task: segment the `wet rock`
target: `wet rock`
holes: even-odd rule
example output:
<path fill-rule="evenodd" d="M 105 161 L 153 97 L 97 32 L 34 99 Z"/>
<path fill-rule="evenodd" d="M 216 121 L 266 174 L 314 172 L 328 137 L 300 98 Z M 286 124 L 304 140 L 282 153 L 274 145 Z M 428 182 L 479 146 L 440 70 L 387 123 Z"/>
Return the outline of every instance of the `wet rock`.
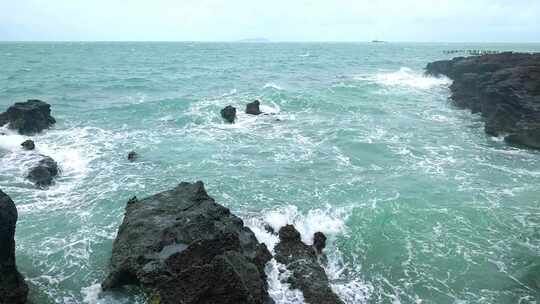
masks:
<path fill-rule="evenodd" d="M 33 140 L 27 140 L 22 143 L 21 144 L 22 148 L 25 150 L 34 150 L 35 148 L 35 144 Z"/>
<path fill-rule="evenodd" d="M 138 154 L 136 152 L 132 151 L 128 153 L 127 159 L 130 161 L 134 161 L 138 158 Z"/>
<path fill-rule="evenodd" d="M 55 123 L 56 121 L 51 115 L 50 105 L 40 100 L 27 100 L 29 101 L 16 103 L 8 108 L 5 113 L 0 114 L 0 125 L 8 124 L 8 128 L 17 130 L 21 134 L 26 135 L 30 135 L 41 132 L 42 130 L 47 129 Z"/>
<path fill-rule="evenodd" d="M 245 113 L 253 115 L 259 115 L 263 113 L 260 110 L 260 101 L 258 100 L 256 100 L 252 102 L 247 104 L 246 107 Z"/>
<path fill-rule="evenodd" d="M 58 175 L 59 171 L 57 163 L 50 157 L 46 156 L 42 156 L 43 158 L 33 167 L 30 170 L 27 177 L 30 181 L 34 182 L 38 187 L 43 188 L 50 186 L 53 182 L 54 177 Z"/>
<path fill-rule="evenodd" d="M 314 234 L 313 241 L 313 246 L 318 254 L 322 254 L 322 252 L 326 246 L 326 242 L 327 238 L 322 232 L 317 232 Z"/>
<path fill-rule="evenodd" d="M 485 121 L 485 133 L 494 136 L 505 136 L 506 141 L 513 144 L 540 149 L 540 53 L 533 54 L 513 53 L 503 53 L 469 57 L 458 57 L 453 59 L 429 63 L 426 68 L 426 73 L 437 76 L 445 75 L 454 80 L 450 88 L 452 93 L 451 98 L 454 104 L 460 107 L 469 109 L 474 113 L 480 113 Z"/>
<path fill-rule="evenodd" d="M 276 245 L 274 258 L 280 263 L 284 264 L 291 273 L 292 273 L 288 280 L 292 288 L 299 289 L 303 293 L 306 303 L 329 304 L 343 304 L 343 301 L 334 293 L 330 287 L 327 275 L 324 270 L 320 265 L 314 248 L 303 243 L 299 232 L 291 225 L 283 226 L 279 231 L 280 242 Z"/>
<path fill-rule="evenodd" d="M 236 119 L 236 108 L 229 105 L 228 105 L 220 111 L 222 118 L 226 120 L 226 121 L 230 123 L 234 123 Z"/>
<path fill-rule="evenodd" d="M 21 304 L 26 303 L 28 288 L 23 277 L 18 271 L 16 266 L 15 251 L 15 238 L 14 240 L 17 219 L 18 217 L 16 206 L 9 196 L 0 190 L 0 304 Z"/>
<path fill-rule="evenodd" d="M 141 285 L 154 292 L 162 303 L 208 303 L 272 303 L 267 291 L 267 286 L 264 268 L 271 256 L 265 245 L 258 242 L 251 230 L 244 225 L 241 219 L 230 213 L 229 209 L 218 204 L 207 194 L 202 182 L 180 183 L 176 188 L 142 199 L 133 198 L 128 202 L 124 219 L 114 243 L 109 274 L 102 285 L 105 290 L 131 284 Z"/>

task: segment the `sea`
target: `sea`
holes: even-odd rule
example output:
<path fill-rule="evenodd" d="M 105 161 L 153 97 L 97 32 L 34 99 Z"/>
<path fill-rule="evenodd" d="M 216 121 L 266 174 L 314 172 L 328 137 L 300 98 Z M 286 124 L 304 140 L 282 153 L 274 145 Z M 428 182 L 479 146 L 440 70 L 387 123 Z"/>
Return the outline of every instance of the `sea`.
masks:
<path fill-rule="evenodd" d="M 175 42 L 1 42 L 0 47 L 0 112 L 16 102 L 37 98 L 51 104 L 56 126 L 36 136 L 21 136 L 3 126 L 0 138 L 0 188 L 15 201 L 19 214 L 16 233 L 17 264 L 30 286 L 32 303 L 99 304 L 148 303 L 143 292 L 137 288 L 102 293 L 100 284 L 106 275 L 112 247 L 128 199 L 134 196 L 141 198 L 175 187 L 179 182 L 203 180 L 210 195 L 240 217 L 271 250 L 279 240 L 263 228 L 266 224 L 276 229 L 288 223 L 296 226 L 305 242 L 311 245 L 313 233 L 321 230 L 328 238 L 326 271 L 332 288 L 346 304 L 382 303 L 395 304 L 527 304 L 540 303 L 538 284 L 540 277 L 540 152 L 508 146 L 502 138 L 485 135 L 482 117 L 454 106 L 449 99 L 451 79 L 423 75 L 428 62 L 465 54 L 447 54 L 447 50 L 540 51 L 540 44 L 416 43 L 225 43 Z M 270 294 L 277 304 L 304 304 L 303 294 L 286 283 L 287 270 L 273 260 L 266 266 Z M 53 187 L 38 190 L 24 176 L 40 154 L 53 157 L 62 170 Z M 229 104 L 239 109 L 237 123 L 228 125 L 220 116 L 220 110 Z M 252 116 L 244 113 L 245 105 L 258 98 L 266 115 Z M 29 137 L 36 142 L 36 151 L 24 151 L 19 145 Z M 132 163 L 126 159 L 129 151 L 136 151 L 140 157 Z"/>

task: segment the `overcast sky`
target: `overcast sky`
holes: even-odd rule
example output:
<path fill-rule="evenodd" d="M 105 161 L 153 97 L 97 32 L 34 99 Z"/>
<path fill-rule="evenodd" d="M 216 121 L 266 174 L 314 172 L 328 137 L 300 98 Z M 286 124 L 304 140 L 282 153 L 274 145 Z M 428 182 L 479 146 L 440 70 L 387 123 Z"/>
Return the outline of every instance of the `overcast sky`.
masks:
<path fill-rule="evenodd" d="M 540 42 L 540 0 L 316 0 L 155 0 L 0 0 L 0 40 L 58 40 L 154 41 L 232 41 L 247 38 L 263 37 L 275 41 L 367 41 L 375 39 L 394 41 L 501 42 Z"/>

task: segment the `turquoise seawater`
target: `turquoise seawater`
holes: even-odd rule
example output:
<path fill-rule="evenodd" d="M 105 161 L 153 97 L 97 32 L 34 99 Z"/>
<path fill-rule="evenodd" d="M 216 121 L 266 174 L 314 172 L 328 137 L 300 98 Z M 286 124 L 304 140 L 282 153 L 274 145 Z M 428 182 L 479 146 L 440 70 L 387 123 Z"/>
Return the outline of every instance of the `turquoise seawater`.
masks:
<path fill-rule="evenodd" d="M 263 230 L 264 222 L 276 227 L 293 222 L 309 244 L 313 233 L 320 230 L 329 236 L 327 271 L 334 289 L 346 303 L 487 303 L 538 303 L 540 295 L 530 281 L 540 275 L 540 152 L 509 147 L 501 139 L 486 136 L 480 116 L 455 108 L 448 100 L 450 79 L 423 77 L 423 69 L 429 61 L 450 58 L 442 52 L 447 49 L 472 49 L 540 51 L 540 44 L 476 44 L 266 43 L 0 43 L 0 107 L 2 111 L 14 102 L 37 98 L 50 103 L 58 123 L 50 130 L 34 137 L 38 152 L 58 160 L 63 173 L 49 190 L 36 190 L 23 176 L 37 156 L 18 147 L 25 137 L 1 128 L 8 135 L 0 136 L 0 186 L 16 203 L 20 214 L 16 235 L 18 267 L 31 284 L 33 303 L 86 303 L 90 304 L 145 303 L 143 296 L 133 289 L 115 293 L 99 293 L 99 284 L 105 275 L 113 241 L 128 199 L 134 195 L 142 197 L 171 188 L 181 181 L 204 180 L 209 193 L 239 216 L 255 231 L 259 239 L 272 247 L 277 239 Z M 303 303 L 300 294 L 279 281 L 279 266 L 273 262 L 267 266 L 272 297 L 279 303 Z M 229 104 L 241 109 L 257 97 L 271 115 L 257 117 L 240 114 L 236 125 L 224 124 L 218 110 Z M 139 161 L 131 163 L 125 159 L 131 149 L 140 153 Z"/>

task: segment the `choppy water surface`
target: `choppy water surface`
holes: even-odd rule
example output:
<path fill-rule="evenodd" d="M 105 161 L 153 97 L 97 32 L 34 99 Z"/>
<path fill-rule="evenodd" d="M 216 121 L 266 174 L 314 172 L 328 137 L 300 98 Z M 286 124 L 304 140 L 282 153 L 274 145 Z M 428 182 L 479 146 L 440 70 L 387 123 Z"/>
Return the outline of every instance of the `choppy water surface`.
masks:
<path fill-rule="evenodd" d="M 52 129 L 34 138 L 39 153 L 50 155 L 60 163 L 63 172 L 56 185 L 45 191 L 37 190 L 23 177 L 36 156 L 18 148 L 25 137 L 11 133 L 0 138 L 0 187 L 16 201 L 20 216 L 16 234 L 19 267 L 31 283 L 34 303 L 145 303 L 143 297 L 135 290 L 99 295 L 99 282 L 104 278 L 113 241 L 127 200 L 134 195 L 141 197 L 174 187 L 180 181 L 204 180 L 210 194 L 241 217 L 271 249 L 277 240 L 262 229 L 264 222 L 276 227 L 294 222 L 308 244 L 312 234 L 320 229 L 330 237 L 328 273 L 337 292 L 346 303 L 536 303 L 540 296 L 531 286 L 531 274 L 540 263 L 540 153 L 509 147 L 499 140 L 485 135 L 480 117 L 453 107 L 448 101 L 450 80 L 424 77 L 422 69 L 428 61 L 446 58 L 443 49 L 473 49 L 540 51 L 540 45 L 346 44 L 103 43 L 1 43 L 0 48 L 0 106 L 2 110 L 14 102 L 36 97 L 51 103 L 58 124 Z M 218 110 L 230 104 L 239 108 L 256 98 L 261 99 L 268 116 L 253 117 L 241 113 L 237 125 L 223 124 Z M 272 295 L 278 303 L 303 303 L 301 294 L 281 282 L 277 264 L 271 263 L 267 268 Z M 141 155 L 140 162 L 128 163 L 125 155 L 132 149 Z"/>

